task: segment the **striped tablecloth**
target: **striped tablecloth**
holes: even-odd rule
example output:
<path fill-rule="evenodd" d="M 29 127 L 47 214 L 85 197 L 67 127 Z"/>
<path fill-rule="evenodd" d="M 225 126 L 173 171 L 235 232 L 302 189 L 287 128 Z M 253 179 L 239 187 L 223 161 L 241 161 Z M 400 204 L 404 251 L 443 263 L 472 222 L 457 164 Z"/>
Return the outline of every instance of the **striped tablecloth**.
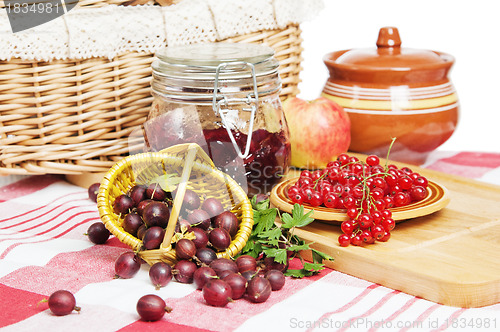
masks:
<path fill-rule="evenodd" d="M 214 331 L 251 331 L 268 330 L 319 331 L 324 330 L 349 331 L 500 331 L 500 304 L 479 308 L 466 309 L 444 306 L 375 284 L 329 269 L 316 276 L 302 279 L 288 279 L 283 289 L 272 294 L 269 300 L 261 304 L 254 304 L 244 300 L 235 301 L 224 308 L 215 308 L 205 304 L 200 291 L 196 291 L 194 286 L 172 282 L 157 292 L 150 282 L 146 265 L 131 279 L 114 279 L 114 261 L 121 253 L 130 250 L 113 237 L 104 245 L 93 245 L 84 235 L 89 225 L 99 220 L 96 204 L 89 200 L 86 189 L 69 184 L 60 176 L 46 175 L 23 178 L 11 183 L 4 177 L 0 192 L 0 329 L 7 331 L 164 331 L 172 330 L 187 331 L 207 330 Z M 500 153 L 435 152 L 425 166 L 431 169 L 481 180 L 500 185 Z M 160 321 L 152 323 L 140 321 L 136 309 L 137 300 L 142 296 L 151 293 L 160 295 L 173 310 Z M 45 303 L 38 303 L 57 289 L 65 289 L 74 293 L 81 312 L 62 317 L 53 316 Z"/>

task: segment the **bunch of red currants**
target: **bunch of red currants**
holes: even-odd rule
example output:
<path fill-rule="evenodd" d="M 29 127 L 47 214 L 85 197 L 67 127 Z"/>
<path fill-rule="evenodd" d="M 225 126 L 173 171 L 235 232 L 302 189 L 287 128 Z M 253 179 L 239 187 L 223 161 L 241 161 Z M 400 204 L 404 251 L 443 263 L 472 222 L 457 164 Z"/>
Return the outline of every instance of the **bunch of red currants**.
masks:
<path fill-rule="evenodd" d="M 343 233 L 338 240 L 341 246 L 369 244 L 379 241 L 385 242 L 390 238 L 391 232 L 395 226 L 395 222 L 392 216 L 391 208 L 405 206 L 424 199 L 428 196 L 428 179 L 406 167 L 399 168 L 392 164 L 382 166 L 378 157 L 374 155 L 367 156 L 364 162 L 357 157 L 346 154 L 340 154 L 335 161 L 328 162 L 327 168 L 315 171 L 303 170 L 297 182 L 288 188 L 287 195 L 292 202 L 313 208 L 321 206 L 328 208 L 345 210 L 349 220 L 342 221 L 341 228 Z"/>

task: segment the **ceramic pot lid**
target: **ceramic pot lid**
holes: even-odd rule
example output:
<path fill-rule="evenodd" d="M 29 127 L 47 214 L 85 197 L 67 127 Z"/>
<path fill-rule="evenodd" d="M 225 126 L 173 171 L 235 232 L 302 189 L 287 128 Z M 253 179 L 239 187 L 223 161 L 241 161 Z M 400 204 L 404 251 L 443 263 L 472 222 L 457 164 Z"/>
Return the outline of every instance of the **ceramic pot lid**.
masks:
<path fill-rule="evenodd" d="M 330 79 L 388 84 L 422 83 L 446 80 L 448 72 L 454 62 L 454 58 L 450 54 L 428 50 L 424 50 L 400 47 L 402 44 L 397 27 L 384 27 L 380 29 L 375 48 L 356 49 L 333 52 L 326 55 L 323 60 L 330 71 Z"/>

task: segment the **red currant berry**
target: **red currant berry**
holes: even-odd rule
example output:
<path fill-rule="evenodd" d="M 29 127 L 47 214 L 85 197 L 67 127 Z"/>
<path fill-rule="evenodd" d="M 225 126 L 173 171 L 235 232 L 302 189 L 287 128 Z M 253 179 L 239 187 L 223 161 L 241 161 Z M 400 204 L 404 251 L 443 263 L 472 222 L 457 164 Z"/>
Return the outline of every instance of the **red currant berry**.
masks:
<path fill-rule="evenodd" d="M 385 230 L 389 232 L 393 230 L 394 229 L 396 224 L 394 220 L 395 219 L 389 218 L 384 218 L 380 223 L 380 224 Z"/>
<path fill-rule="evenodd" d="M 338 167 L 332 167 L 328 169 L 328 178 L 329 178 L 331 182 L 337 182 L 338 180 L 338 176 L 340 173 L 340 168 Z"/>
<path fill-rule="evenodd" d="M 317 207 L 323 204 L 323 198 L 322 194 L 316 191 L 313 191 L 309 199 L 309 204 L 313 206 L 313 207 Z"/>
<path fill-rule="evenodd" d="M 289 187 L 289 189 L 287 191 L 287 195 L 290 199 L 294 196 L 300 192 L 300 188 L 294 185 L 294 186 Z"/>
<path fill-rule="evenodd" d="M 361 246 L 363 243 L 363 241 L 360 235 L 356 235 L 352 237 L 350 242 L 355 246 Z"/>
<path fill-rule="evenodd" d="M 356 219 L 358 215 L 358 209 L 356 208 L 351 208 L 349 209 L 348 209 L 346 213 L 349 218 L 352 219 Z"/>
<path fill-rule="evenodd" d="M 347 164 L 349 157 L 347 154 L 343 153 L 337 156 L 337 161 L 341 163 L 341 165 L 343 165 Z"/>
<path fill-rule="evenodd" d="M 378 211 L 374 211 L 372 212 L 371 213 L 372 219 L 374 224 L 379 224 L 383 219 L 383 217 L 382 212 Z"/>
<path fill-rule="evenodd" d="M 393 199 L 394 199 L 394 203 L 396 207 L 399 207 L 404 206 L 408 204 L 409 197 L 408 196 L 405 192 L 400 192 L 396 194 Z"/>
<path fill-rule="evenodd" d="M 313 180 L 309 177 L 300 177 L 298 181 L 298 183 L 299 187 L 304 188 L 304 187 L 308 187 L 313 185 Z"/>
<path fill-rule="evenodd" d="M 304 202 L 308 204 L 312 196 L 315 191 L 310 187 L 305 187 L 301 189 L 301 193 L 304 197 Z"/>
<path fill-rule="evenodd" d="M 379 164 L 380 160 L 378 156 L 374 155 L 368 155 L 365 161 L 369 166 L 375 166 Z"/>
<path fill-rule="evenodd" d="M 388 209 L 381 211 L 381 212 L 384 218 L 392 218 L 392 212 L 389 210 Z"/>
<path fill-rule="evenodd" d="M 351 235 L 354 230 L 356 227 L 355 223 L 353 221 L 349 220 L 345 221 L 343 221 L 341 225 L 341 230 L 346 234 Z"/>
<path fill-rule="evenodd" d="M 304 202 L 304 197 L 302 193 L 300 192 L 291 197 L 289 197 L 291 201 L 295 204 L 303 204 Z"/>
<path fill-rule="evenodd" d="M 386 204 L 383 198 L 381 199 L 376 200 L 373 202 L 376 210 L 381 211 L 385 209 L 386 208 Z"/>
<path fill-rule="evenodd" d="M 357 220 L 357 221 L 361 229 L 366 229 L 372 226 L 373 224 L 373 220 L 370 214 L 366 213 L 361 213 Z"/>
<path fill-rule="evenodd" d="M 398 181 L 397 175 L 389 174 L 385 176 L 385 180 L 386 182 L 389 187 L 393 187 L 393 186 L 397 185 Z"/>
<path fill-rule="evenodd" d="M 394 202 L 393 197 L 387 196 L 384 197 L 384 201 L 385 203 L 386 209 L 391 208 L 395 207 L 394 206 Z"/>
<path fill-rule="evenodd" d="M 392 196 L 394 196 L 403 191 L 401 187 L 399 185 L 395 185 L 395 186 L 390 187 L 389 191 L 389 195 Z"/>
<path fill-rule="evenodd" d="M 366 230 L 361 233 L 362 242 L 363 241 L 365 243 L 370 243 L 373 239 L 371 232 L 368 230 Z"/>
<path fill-rule="evenodd" d="M 376 225 L 371 228 L 371 233 L 372 237 L 376 240 L 380 240 L 385 234 L 386 230 L 380 225 Z"/>
<path fill-rule="evenodd" d="M 354 198 L 361 199 L 364 195 L 364 190 L 362 186 L 360 185 L 358 185 L 353 187 L 351 193 Z"/>
<path fill-rule="evenodd" d="M 406 176 L 398 179 L 398 185 L 404 190 L 409 190 L 413 184 L 413 180 L 408 176 Z"/>
<path fill-rule="evenodd" d="M 407 174 L 410 174 L 414 172 L 408 167 L 402 167 L 401 170 L 402 171 Z"/>
<path fill-rule="evenodd" d="M 375 188 L 370 191 L 370 196 L 375 200 L 379 200 L 383 199 L 384 195 L 384 191 L 380 188 Z"/>
<path fill-rule="evenodd" d="M 419 186 L 426 188 L 428 185 L 428 181 L 425 177 L 421 176 L 414 179 L 413 184 Z"/>
<path fill-rule="evenodd" d="M 330 192 L 324 197 L 324 201 L 323 204 L 328 208 L 335 208 L 338 206 L 340 199 L 338 195 L 332 192 Z"/>
<path fill-rule="evenodd" d="M 346 209 L 355 208 L 356 206 L 356 199 L 353 197 L 349 195 L 342 198 L 342 203 Z"/>
<path fill-rule="evenodd" d="M 357 163 L 359 160 L 360 159 L 354 156 L 350 156 L 347 161 L 352 164 Z"/>
<path fill-rule="evenodd" d="M 388 241 L 391 235 L 391 233 L 387 231 L 385 232 L 383 237 L 379 239 L 379 241 L 384 242 Z"/>
<path fill-rule="evenodd" d="M 424 199 L 427 195 L 427 189 L 423 187 L 419 186 L 413 186 L 410 190 L 410 195 L 412 200 L 415 201 L 420 201 Z"/>
<path fill-rule="evenodd" d="M 311 172 L 308 170 L 302 170 L 300 174 L 300 178 L 311 178 Z"/>
<path fill-rule="evenodd" d="M 350 237 L 348 235 L 344 234 L 343 234 L 339 236 L 338 241 L 340 245 L 340 246 L 345 247 L 349 246 L 351 241 Z"/>

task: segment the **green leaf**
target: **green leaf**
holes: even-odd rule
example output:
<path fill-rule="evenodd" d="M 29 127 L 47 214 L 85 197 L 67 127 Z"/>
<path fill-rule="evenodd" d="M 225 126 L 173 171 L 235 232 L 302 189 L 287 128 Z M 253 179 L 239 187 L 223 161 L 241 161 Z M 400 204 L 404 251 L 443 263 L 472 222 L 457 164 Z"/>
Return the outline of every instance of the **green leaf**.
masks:
<path fill-rule="evenodd" d="M 290 228 L 294 227 L 294 221 L 291 215 L 287 213 L 283 213 L 281 217 L 282 223 L 282 227 L 286 229 L 290 229 Z"/>
<path fill-rule="evenodd" d="M 265 255 L 269 257 L 273 257 L 276 262 L 285 264 L 287 261 L 287 254 L 286 249 L 276 248 L 263 248 L 263 251 Z"/>
<path fill-rule="evenodd" d="M 304 215 L 304 207 L 298 204 L 294 204 L 291 217 L 287 212 L 282 215 L 282 219 L 283 223 L 282 227 L 288 229 L 295 227 L 303 227 L 315 220 L 309 217 L 313 212 L 311 209 L 308 213 Z"/>
<path fill-rule="evenodd" d="M 292 251 L 298 252 L 299 251 L 305 250 L 309 250 L 309 244 L 305 244 L 305 243 L 301 245 L 294 245 L 287 247 L 287 250 Z"/>
<path fill-rule="evenodd" d="M 253 232 L 255 234 L 259 234 L 270 229 L 271 227 L 275 226 L 275 221 L 277 214 L 277 209 L 273 208 L 269 209 L 260 211 L 255 211 L 259 214 L 257 219 L 254 219 L 254 226 L 255 228 Z"/>
<path fill-rule="evenodd" d="M 303 265 L 303 267 L 305 270 L 317 272 L 322 270 L 324 269 L 324 265 L 322 264 L 314 263 L 304 262 Z"/>
<path fill-rule="evenodd" d="M 181 182 L 181 177 L 178 176 L 174 174 L 163 174 L 152 179 L 150 183 L 159 183 L 162 189 L 166 191 L 170 192 L 176 189 L 177 185 Z"/>
<path fill-rule="evenodd" d="M 331 256 L 327 254 L 311 248 L 313 261 L 315 263 L 322 263 L 324 259 L 325 260 L 330 261 L 334 261 L 334 258 Z"/>
<path fill-rule="evenodd" d="M 292 215 L 295 222 L 295 227 L 303 227 L 314 221 L 314 219 L 309 217 L 313 212 L 312 210 L 308 212 L 308 213 L 304 215 L 304 208 L 303 206 L 295 203 L 292 211 Z"/>
<path fill-rule="evenodd" d="M 288 269 L 284 274 L 285 276 L 289 276 L 295 278 L 301 278 L 311 276 L 315 273 L 312 271 L 308 271 L 304 269 Z"/>
<path fill-rule="evenodd" d="M 257 196 L 258 195 L 256 195 L 251 198 L 251 203 L 254 210 L 261 211 L 268 209 L 269 209 L 270 202 L 269 199 L 264 200 L 258 203 L 256 202 Z"/>

